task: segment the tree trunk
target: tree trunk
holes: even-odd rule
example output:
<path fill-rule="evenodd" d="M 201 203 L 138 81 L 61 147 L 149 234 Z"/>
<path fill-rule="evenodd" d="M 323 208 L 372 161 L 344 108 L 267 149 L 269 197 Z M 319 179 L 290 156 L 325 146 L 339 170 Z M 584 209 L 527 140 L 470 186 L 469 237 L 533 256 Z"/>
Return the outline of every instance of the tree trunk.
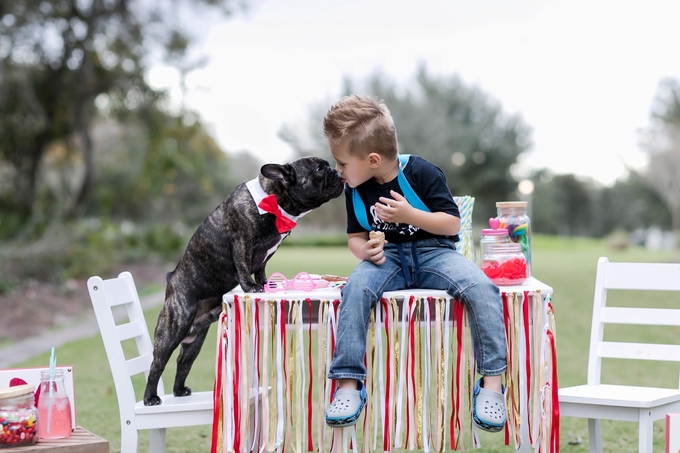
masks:
<path fill-rule="evenodd" d="M 90 127 L 89 112 L 88 104 L 84 101 L 80 106 L 78 114 L 78 130 L 82 138 L 83 145 L 84 177 L 73 206 L 68 216 L 74 218 L 83 217 L 86 206 L 94 186 L 94 153 L 93 144 Z"/>

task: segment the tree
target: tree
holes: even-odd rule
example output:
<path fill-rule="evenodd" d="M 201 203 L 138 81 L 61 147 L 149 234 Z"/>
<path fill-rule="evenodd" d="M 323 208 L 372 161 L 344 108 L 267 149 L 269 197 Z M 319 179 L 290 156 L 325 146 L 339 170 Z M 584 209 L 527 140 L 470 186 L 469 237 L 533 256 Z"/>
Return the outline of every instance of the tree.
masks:
<path fill-rule="evenodd" d="M 650 156 L 647 168 L 644 174 L 647 182 L 659 195 L 668 207 L 672 217 L 672 227 L 676 230 L 680 229 L 680 169 L 680 80 L 672 79 L 665 79 L 660 83 L 651 113 L 651 125 L 643 131 L 642 146 Z"/>
<path fill-rule="evenodd" d="M 234 7 L 242 5 L 242 0 L 177 0 L 170 2 L 147 2 L 143 0 L 3 0 L 0 4 L 0 165 L 10 182 L 2 187 L 0 206 L 5 213 L 12 212 L 24 222 L 30 218 L 34 206 L 39 168 L 46 149 L 56 141 L 63 141 L 68 152 L 81 155 L 84 171 L 77 194 L 69 210 L 73 216 L 82 213 L 93 190 L 95 165 L 91 127 L 96 112 L 95 101 L 104 97 L 119 104 L 118 112 L 155 110 L 164 95 L 152 89 L 145 80 L 146 70 L 151 63 L 163 58 L 183 68 L 189 67 L 184 63 L 191 41 L 189 33 L 182 25 L 188 13 L 202 8 L 217 9 L 228 15 Z M 153 113 L 145 117 L 152 121 Z"/>
<path fill-rule="evenodd" d="M 365 83 L 356 83 L 350 79 L 345 80 L 344 94 L 363 92 L 379 96 L 384 99 L 393 116 L 397 130 L 400 152 L 416 154 L 424 157 L 440 167 L 446 175 L 449 187 L 454 195 L 470 195 L 475 197 L 474 218 L 485 219 L 496 215 L 495 202 L 515 198 L 517 183 L 510 170 L 520 154 L 528 150 L 530 143 L 530 131 L 519 115 L 509 115 L 502 111 L 501 105 L 479 89 L 467 86 L 458 76 L 438 77 L 429 74 L 423 64 L 417 69 L 415 85 L 406 89 L 391 82 L 383 74 L 376 72 Z M 321 132 L 323 116 L 333 101 L 323 103 L 310 108 L 310 118 L 305 131 L 303 127 L 295 128 L 289 125 L 282 129 L 280 135 L 299 155 L 317 155 L 330 157 L 328 146 Z"/>
<path fill-rule="evenodd" d="M 536 232 L 551 234 L 574 236 L 590 236 L 592 232 L 594 195 L 599 191 L 592 179 L 580 179 L 571 174 L 549 176 L 544 173 L 544 182 L 538 177 L 532 201 L 532 229 Z"/>

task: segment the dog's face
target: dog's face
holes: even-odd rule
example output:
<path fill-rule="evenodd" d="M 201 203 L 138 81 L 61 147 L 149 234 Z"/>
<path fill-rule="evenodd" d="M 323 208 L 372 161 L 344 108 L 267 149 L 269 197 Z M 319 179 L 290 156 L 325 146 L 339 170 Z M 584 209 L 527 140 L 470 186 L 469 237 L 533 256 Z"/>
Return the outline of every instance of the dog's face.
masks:
<path fill-rule="evenodd" d="M 274 193 L 280 206 L 292 215 L 297 215 L 317 208 L 328 201 L 341 195 L 343 191 L 343 185 L 340 175 L 326 160 L 316 157 L 303 157 L 285 165 L 267 164 L 261 168 L 261 173 L 264 177 L 263 186 L 268 193 Z"/>

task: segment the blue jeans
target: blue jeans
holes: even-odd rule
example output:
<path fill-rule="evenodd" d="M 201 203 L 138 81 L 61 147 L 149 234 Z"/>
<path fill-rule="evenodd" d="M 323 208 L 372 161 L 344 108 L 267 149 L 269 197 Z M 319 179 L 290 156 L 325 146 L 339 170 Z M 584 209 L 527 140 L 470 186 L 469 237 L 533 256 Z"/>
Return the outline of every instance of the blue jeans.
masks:
<path fill-rule="evenodd" d="M 415 248 L 417 256 L 414 260 L 412 242 L 401 244 L 414 288 L 425 288 L 443 290 L 464 303 L 468 310 L 472 337 L 476 355 L 478 373 L 484 376 L 501 375 L 507 369 L 506 354 L 506 340 L 500 291 L 475 264 L 437 239 L 416 241 Z M 368 261 L 361 262 L 352 272 L 342 293 L 334 356 L 327 377 L 334 380 L 346 378 L 365 380 L 366 374 L 364 359 L 370 310 L 381 299 L 383 292 L 401 290 L 408 287 L 396 245 L 389 243 L 384 248 L 386 260 L 381 266 Z"/>

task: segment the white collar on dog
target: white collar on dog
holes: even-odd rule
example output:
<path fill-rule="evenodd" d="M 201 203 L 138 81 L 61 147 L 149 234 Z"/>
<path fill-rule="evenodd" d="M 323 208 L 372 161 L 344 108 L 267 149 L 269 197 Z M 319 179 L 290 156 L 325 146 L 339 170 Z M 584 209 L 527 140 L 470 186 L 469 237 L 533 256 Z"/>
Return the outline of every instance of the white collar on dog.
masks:
<path fill-rule="evenodd" d="M 263 209 L 259 206 L 260 202 L 268 195 L 264 190 L 259 182 L 259 178 L 256 178 L 247 182 L 246 181 L 246 186 L 257 206 L 260 214 L 261 215 L 269 213 Z M 295 222 L 300 218 L 309 212 L 309 211 L 303 213 L 298 216 L 294 216 L 288 213 L 279 205 L 279 208 L 282 214 L 287 218 Z"/>

